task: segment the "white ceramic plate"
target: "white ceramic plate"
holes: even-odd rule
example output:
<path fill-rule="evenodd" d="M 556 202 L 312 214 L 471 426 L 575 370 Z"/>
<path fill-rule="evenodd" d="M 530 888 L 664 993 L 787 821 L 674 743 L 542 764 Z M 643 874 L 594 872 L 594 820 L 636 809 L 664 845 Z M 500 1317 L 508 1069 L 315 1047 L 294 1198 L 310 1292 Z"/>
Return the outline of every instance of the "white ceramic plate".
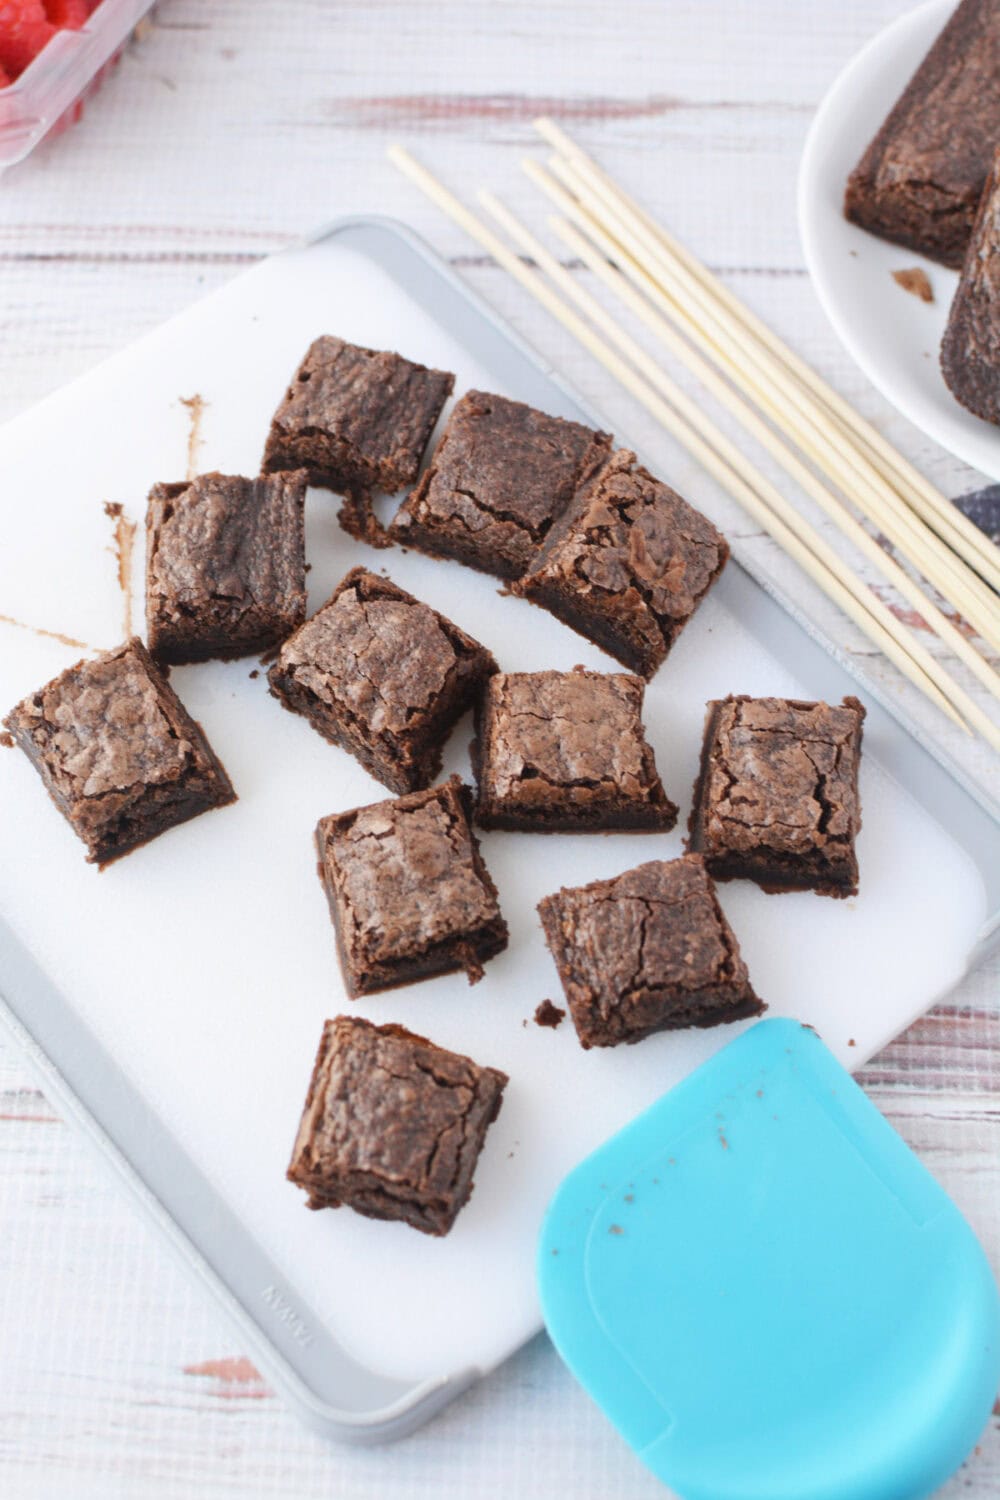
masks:
<path fill-rule="evenodd" d="M 1000 480 L 1000 429 L 972 415 L 957 403 L 941 377 L 938 353 L 958 275 L 901 247 L 889 244 L 847 222 L 841 208 L 848 175 L 955 8 L 951 0 L 930 0 L 884 29 L 847 66 L 823 100 L 807 138 L 799 176 L 799 223 L 806 261 L 820 302 L 847 351 L 877 388 L 903 415 L 950 452 L 991 478 Z M 926 305 L 891 279 L 892 271 L 922 265 L 931 280 L 935 301 Z"/>

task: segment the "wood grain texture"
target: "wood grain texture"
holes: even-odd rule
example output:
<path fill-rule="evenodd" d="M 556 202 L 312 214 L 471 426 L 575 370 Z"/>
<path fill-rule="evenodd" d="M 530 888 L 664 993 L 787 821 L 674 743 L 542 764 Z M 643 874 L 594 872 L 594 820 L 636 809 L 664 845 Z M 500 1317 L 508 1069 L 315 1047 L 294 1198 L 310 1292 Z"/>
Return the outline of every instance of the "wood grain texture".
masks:
<path fill-rule="evenodd" d="M 898 0 L 854 0 L 808 7 L 799 0 L 563 0 L 425 0 L 254 0 L 162 0 L 155 22 L 74 128 L 6 176 L 0 188 L 0 417 L 12 415 L 288 240 L 344 212 L 391 212 L 413 224 L 680 489 L 714 508 L 740 546 L 876 676 L 938 744 L 984 786 L 997 770 L 987 751 L 952 735 L 785 560 L 514 286 L 392 172 L 382 154 L 389 139 L 401 137 L 460 191 L 487 181 L 536 227 L 544 218 L 517 162 L 538 148 L 529 122 L 543 109 L 560 119 L 930 476 L 952 494 L 975 489 L 979 479 L 896 416 L 849 363 L 824 321 L 805 275 L 794 219 L 797 157 L 814 107 L 844 61 L 876 30 L 907 7 Z M 651 1500 L 662 1493 L 539 1340 L 405 1445 L 374 1451 L 331 1450 L 302 1431 L 264 1387 L 214 1308 L 185 1279 L 47 1103 L 7 1046 L 0 1053 L 0 1492 L 5 1500 L 184 1500 L 236 1496 L 400 1500 L 426 1495 Z M 861 1072 L 863 1085 L 967 1213 L 1000 1269 L 1000 963 L 983 969 Z M 1000 1493 L 1000 1417 L 994 1417 L 976 1456 L 941 1494 L 983 1500 Z"/>

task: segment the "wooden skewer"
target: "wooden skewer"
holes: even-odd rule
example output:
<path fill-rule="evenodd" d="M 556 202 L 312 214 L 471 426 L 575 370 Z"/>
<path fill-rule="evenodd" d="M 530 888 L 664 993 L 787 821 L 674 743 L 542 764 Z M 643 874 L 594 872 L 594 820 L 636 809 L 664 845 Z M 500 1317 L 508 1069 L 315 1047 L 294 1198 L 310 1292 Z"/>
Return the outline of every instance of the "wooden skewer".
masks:
<path fill-rule="evenodd" d="M 580 232 L 565 220 L 552 219 L 552 227 L 564 244 L 622 301 L 771 454 L 904 597 L 917 608 L 930 626 L 993 694 L 1000 699 L 1000 678 L 959 630 L 900 565 L 882 549 L 860 523 L 740 396 L 655 312 L 619 271 L 600 255 Z M 656 385 L 662 372 L 639 345 L 635 346 L 646 374 Z M 480 200 L 495 212 L 492 196 L 480 193 Z M 512 217 L 504 209 L 505 221 Z M 968 716 L 966 704 L 960 710 Z"/>
<path fill-rule="evenodd" d="M 943 548 L 884 481 L 865 470 L 848 442 L 831 440 L 831 421 L 816 422 L 810 409 L 802 410 L 803 394 L 793 389 L 793 405 L 798 403 L 805 426 L 795 431 L 795 441 L 860 508 L 894 541 L 901 551 L 971 622 L 986 641 L 1000 650 L 1000 608 L 984 582 L 952 553 Z M 693 317 L 680 291 L 669 296 L 642 263 L 641 252 L 629 244 L 629 229 L 615 210 L 594 202 L 585 184 L 579 182 L 572 169 L 555 162 L 553 168 L 572 191 L 558 183 L 537 162 L 527 161 L 523 165 L 530 178 L 619 264 L 624 271 L 669 318 L 787 431 L 791 421 L 784 399 L 793 383 L 783 376 L 779 382 L 772 381 L 769 366 L 748 369 L 734 352 L 728 329 L 707 317 L 708 327 Z M 608 228 L 598 216 L 602 210 L 613 220 Z"/>
<path fill-rule="evenodd" d="M 967 728 L 938 685 L 940 669 L 927 652 L 928 670 L 916 663 L 913 644 L 888 610 L 853 577 L 835 552 L 782 500 L 788 519 L 772 510 L 741 474 L 724 462 L 715 450 L 680 419 L 670 405 L 647 385 L 626 361 L 609 349 L 587 324 L 547 285 L 540 272 L 533 270 L 405 149 L 395 144 L 388 149 L 389 158 L 432 201 L 495 258 L 558 321 L 712 474 L 824 591 L 922 692 L 954 721 Z M 756 472 L 741 459 L 741 468 L 756 480 Z M 809 535 L 808 545 L 800 538 L 799 530 Z"/>
<path fill-rule="evenodd" d="M 908 500 L 927 523 L 974 567 L 984 562 L 995 582 L 997 559 L 991 542 L 869 423 L 781 339 L 674 236 L 640 207 L 610 176 L 549 118 L 535 120 L 535 129 L 570 162 L 591 169 L 642 218 L 666 250 L 715 297 L 721 301 L 757 339 L 824 403 L 843 426 L 864 444 L 873 463 L 885 477 L 893 476 Z"/>

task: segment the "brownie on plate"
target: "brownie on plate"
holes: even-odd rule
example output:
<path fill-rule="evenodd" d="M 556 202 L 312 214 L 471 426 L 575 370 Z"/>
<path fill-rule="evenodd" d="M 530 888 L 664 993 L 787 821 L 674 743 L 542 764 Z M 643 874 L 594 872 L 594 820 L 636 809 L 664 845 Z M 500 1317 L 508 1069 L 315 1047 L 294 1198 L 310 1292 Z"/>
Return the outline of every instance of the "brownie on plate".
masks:
<path fill-rule="evenodd" d="M 170 828 L 208 810 L 237 800 L 229 779 L 199 725 L 192 720 L 138 638 L 117 648 L 76 664 L 18 704 L 3 721 L 41 777 L 51 797 L 88 850 L 87 860 L 105 865 Z"/>
<path fill-rule="evenodd" d="M 303 471 L 252 478 L 209 473 L 190 481 L 154 485 L 148 500 L 146 523 L 146 620 L 150 653 L 159 661 L 175 663 L 234 657 L 260 652 L 277 645 L 304 622 L 306 605 L 303 517 L 306 483 Z"/>
<path fill-rule="evenodd" d="M 478 703 L 473 761 L 478 783 L 477 818 L 483 827 L 545 832 L 583 832 L 597 830 L 668 830 L 675 824 L 678 809 L 665 795 L 642 724 L 643 682 L 630 674 L 604 674 L 576 669 L 570 672 L 550 671 L 493 675 L 487 682 Z"/>
<path fill-rule="evenodd" d="M 483 678 L 497 669 L 491 653 L 450 621 L 386 579 L 358 567 L 347 574 L 328 602 L 285 642 L 267 676 L 273 693 L 288 709 L 303 714 L 323 736 L 351 752 L 372 775 L 400 794 L 429 785 L 441 769 L 443 743 L 457 719 L 470 706 Z"/>
<path fill-rule="evenodd" d="M 866 230 L 959 270 L 971 236 L 977 208 L 1000 135 L 1000 0 L 962 0 L 848 179 L 845 201 L 845 215 Z"/>
<path fill-rule="evenodd" d="M 261 466 L 266 471 L 305 468 L 310 484 L 331 489 L 349 498 L 340 518 L 347 530 L 368 540 L 380 540 L 378 524 L 370 512 L 370 498 L 373 492 L 393 494 L 416 480 L 420 462 L 442 408 L 453 388 L 455 376 L 410 361 L 395 353 L 367 349 L 331 336 L 321 336 L 310 346 L 273 418 Z"/>
<path fill-rule="evenodd" d="M 363 1019 L 340 1016 L 325 1023 L 287 1176 L 308 1193 L 310 1209 L 347 1206 L 370 1218 L 403 1222 L 427 1234 L 447 1234 L 473 1189 L 473 1174 L 488 1128 L 499 1112 L 508 1076 L 498 1070 L 481 1066 L 397 1025 L 376 1026 Z"/>
<path fill-rule="evenodd" d="M 580 424 L 556 418 L 516 401 L 474 390 L 458 400 L 431 461 L 417 487 L 403 503 L 389 531 L 392 539 L 436 556 L 451 558 L 504 579 L 516 579 L 529 566 L 551 525 L 570 500 L 583 477 L 608 453 L 611 437 Z"/>
<path fill-rule="evenodd" d="M 637 464 L 633 453 L 620 449 L 592 472 L 552 530 L 533 565 L 512 591 L 540 605 L 643 677 L 651 677 L 723 568 L 730 552 L 724 539 L 709 520 Z"/>
<path fill-rule="evenodd" d="M 957 400 L 980 418 L 1000 424 L 1000 170 L 1000 157 L 998 153 L 980 204 L 962 276 L 953 299 L 941 349 L 941 366 L 944 379 Z"/>
<path fill-rule="evenodd" d="M 316 832 L 319 866 L 335 928 L 343 973 L 350 995 L 358 996 L 435 975 L 464 969 L 472 983 L 482 976 L 484 962 L 506 948 L 509 932 L 500 911 L 497 892 L 485 866 L 469 820 L 469 794 L 456 776 L 440 786 L 321 819 Z"/>
<path fill-rule="evenodd" d="M 579 1040 L 585 1048 L 637 1041 L 655 1031 L 693 1026 L 706 1027 L 760 1014 L 765 1008 L 752 989 L 736 939 L 719 904 L 713 883 L 698 855 L 646 863 L 619 876 L 559 892 L 543 899 L 538 908 L 549 949 L 554 957 Z"/>
<path fill-rule="evenodd" d="M 813 889 L 818 893 L 842 897 L 856 893 L 859 878 L 855 842 L 861 823 L 858 777 L 865 709 L 855 697 L 845 698 L 839 706 L 794 700 L 732 696 L 709 704 L 700 773 L 696 783 L 690 829 L 690 848 L 703 854 L 707 868 L 717 879 L 748 878 L 770 891 Z"/>

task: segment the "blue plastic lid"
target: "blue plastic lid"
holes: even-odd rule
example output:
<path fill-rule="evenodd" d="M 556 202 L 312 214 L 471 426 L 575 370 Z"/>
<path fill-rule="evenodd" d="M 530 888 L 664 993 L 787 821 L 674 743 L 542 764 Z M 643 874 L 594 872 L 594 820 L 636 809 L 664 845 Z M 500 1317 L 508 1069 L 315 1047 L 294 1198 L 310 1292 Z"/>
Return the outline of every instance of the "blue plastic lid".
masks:
<path fill-rule="evenodd" d="M 811 1029 L 781 1019 L 756 1024 L 585 1160 L 564 1180 L 546 1216 L 538 1256 L 543 1316 L 561 1357 L 647 1465 L 685 1500 L 918 1500 L 931 1494 L 966 1458 L 988 1418 L 1000 1376 L 1000 1298 L 983 1250 L 958 1210 Z"/>

